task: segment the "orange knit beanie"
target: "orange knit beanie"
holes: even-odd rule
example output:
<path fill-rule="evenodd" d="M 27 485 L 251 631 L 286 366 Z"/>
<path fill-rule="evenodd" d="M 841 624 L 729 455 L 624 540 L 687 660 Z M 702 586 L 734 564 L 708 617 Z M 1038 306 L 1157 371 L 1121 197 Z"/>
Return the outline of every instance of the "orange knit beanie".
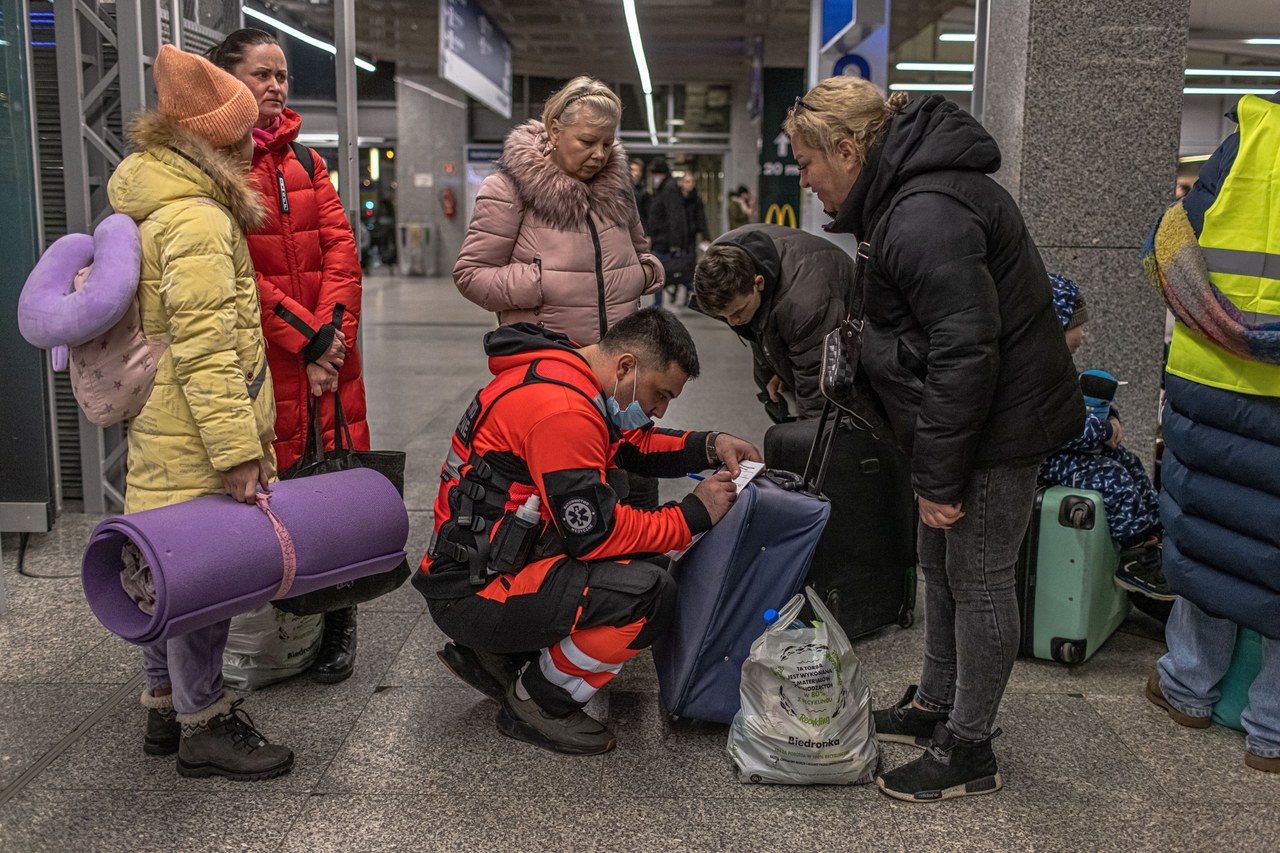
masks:
<path fill-rule="evenodd" d="M 228 147 L 242 140 L 255 124 L 259 113 L 256 99 L 244 83 L 200 56 L 187 53 L 167 44 L 162 46 L 154 62 L 153 71 L 160 113 L 211 142 L 216 148 Z"/>

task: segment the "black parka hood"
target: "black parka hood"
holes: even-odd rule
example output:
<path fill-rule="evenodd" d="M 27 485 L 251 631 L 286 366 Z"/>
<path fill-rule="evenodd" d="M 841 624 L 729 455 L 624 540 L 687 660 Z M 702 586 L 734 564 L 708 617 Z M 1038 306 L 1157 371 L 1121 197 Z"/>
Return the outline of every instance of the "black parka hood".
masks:
<path fill-rule="evenodd" d="M 483 340 L 485 354 L 491 358 L 551 349 L 575 352 L 578 348 L 568 336 L 562 333 L 553 331 L 536 324 L 522 322 L 501 326 L 485 334 Z"/>
<path fill-rule="evenodd" d="M 998 145 L 977 120 L 953 102 L 936 94 L 911 102 L 891 120 L 872 145 L 861 173 L 834 220 L 825 230 L 838 233 L 852 233 L 865 241 L 885 206 L 903 183 L 922 174 L 947 170 L 969 170 L 990 174 L 1000 169 L 1001 157 Z"/>

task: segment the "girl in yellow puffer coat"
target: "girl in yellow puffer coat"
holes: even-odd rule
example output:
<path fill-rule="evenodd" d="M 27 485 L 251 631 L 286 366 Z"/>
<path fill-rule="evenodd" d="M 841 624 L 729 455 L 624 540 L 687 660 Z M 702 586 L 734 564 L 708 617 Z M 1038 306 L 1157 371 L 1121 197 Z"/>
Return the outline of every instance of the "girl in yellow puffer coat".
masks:
<path fill-rule="evenodd" d="M 256 101 L 245 85 L 205 60 L 165 45 L 153 63 L 159 108 L 139 116 L 130 127 L 130 141 L 137 151 L 121 162 L 107 186 L 111 206 L 138 222 L 143 252 L 138 294 L 144 335 L 170 342 L 159 363 L 154 390 L 129 430 L 126 512 L 135 512 L 222 492 L 247 503 L 275 476 L 272 445 L 275 410 L 267 369 L 255 277 L 243 232 L 262 219 L 260 196 L 248 182 Z M 290 771 L 294 754 L 284 746 L 269 744 L 223 691 L 221 668 L 230 620 L 143 649 L 148 686 L 141 701 L 149 710 L 144 750 L 153 755 L 176 755 L 180 775 L 264 780 Z"/>

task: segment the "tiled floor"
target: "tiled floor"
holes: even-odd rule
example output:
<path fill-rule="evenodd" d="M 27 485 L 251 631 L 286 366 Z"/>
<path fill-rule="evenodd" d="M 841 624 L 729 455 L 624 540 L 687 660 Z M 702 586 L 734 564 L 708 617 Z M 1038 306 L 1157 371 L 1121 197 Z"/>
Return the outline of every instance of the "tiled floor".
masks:
<path fill-rule="evenodd" d="M 453 679 L 433 656 L 443 639 L 410 586 L 361 609 L 359 666 L 352 680 L 328 688 L 300 680 L 258 691 L 246 704 L 264 733 L 296 750 L 297 768 L 287 777 L 255 784 L 180 779 L 168 759 L 146 757 L 140 747 L 144 713 L 136 701 L 137 651 L 101 628 L 85 605 L 75 573 L 83 544 L 96 519 L 68 511 L 50 534 L 31 537 L 23 565 L 29 573 L 69 576 L 39 579 L 17 575 L 18 536 L 4 536 L 2 573 L 10 609 L 0 617 L 0 851 L 391 850 L 562 851 L 594 850 L 1263 850 L 1280 848 L 1280 781 L 1242 766 L 1243 736 L 1221 728 L 1181 730 L 1141 697 L 1142 682 L 1163 647 L 1156 623 L 1133 616 L 1091 661 L 1072 669 L 1028 660 L 1017 663 L 1000 718 L 1005 735 L 995 742 L 1007 787 L 995 796 L 917 806 L 891 801 L 873 788 L 746 787 L 736 781 L 724 749 L 725 729 L 672 729 L 659 708 L 651 659 L 642 654 L 592 706 L 617 729 L 619 749 L 603 757 L 566 759 L 502 738 L 493 727 L 496 705 Z M 414 558 L 426 548 L 438 470 L 448 436 L 485 373 L 479 342 L 489 317 L 458 297 L 447 280 L 372 278 L 367 281 L 362 343 L 375 444 L 409 449 L 408 492 Z M 701 317 L 684 315 L 699 341 L 704 376 L 690 385 L 666 418 L 672 425 L 717 426 L 759 441 L 767 425 L 751 387 L 747 352 L 725 329 Z M 890 702 L 918 675 L 922 630 L 890 631 L 855 644 L 879 705 Z M 910 759 L 913 750 L 890 745 L 882 757 L 891 765 Z M 666 498 L 690 488 L 686 482 L 663 485 Z"/>

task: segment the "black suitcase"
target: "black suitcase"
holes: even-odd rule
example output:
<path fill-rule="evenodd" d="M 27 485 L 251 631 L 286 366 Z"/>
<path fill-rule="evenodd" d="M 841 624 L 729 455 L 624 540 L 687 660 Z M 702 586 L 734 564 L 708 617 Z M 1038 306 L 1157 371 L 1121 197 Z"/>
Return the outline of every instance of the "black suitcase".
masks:
<path fill-rule="evenodd" d="M 910 484 L 908 460 L 896 447 L 854 427 L 844 416 L 833 416 L 829 403 L 820 419 L 778 424 L 766 431 L 763 451 L 768 467 L 796 472 L 805 470 L 811 454 L 827 451 L 823 493 L 831 503 L 831 516 L 817 547 L 806 584 L 813 586 L 851 639 L 893 624 L 906 628 L 913 624 L 916 592 L 915 502 Z M 832 442 L 819 442 L 819 425 L 836 423 L 837 431 Z"/>

